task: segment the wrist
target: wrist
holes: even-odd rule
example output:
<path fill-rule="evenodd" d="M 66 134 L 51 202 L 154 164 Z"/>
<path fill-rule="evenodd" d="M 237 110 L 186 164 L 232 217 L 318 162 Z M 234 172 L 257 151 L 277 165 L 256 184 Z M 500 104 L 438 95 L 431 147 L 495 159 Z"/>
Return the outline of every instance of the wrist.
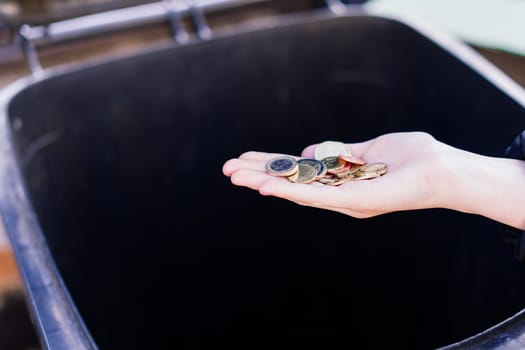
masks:
<path fill-rule="evenodd" d="M 441 206 L 447 208 L 467 213 L 481 215 L 516 228 L 525 229 L 525 162 L 513 159 L 489 157 L 450 147 L 446 156 L 447 160 L 443 165 L 442 169 L 446 174 L 446 186 Z"/>
<path fill-rule="evenodd" d="M 462 196 L 460 192 L 465 190 L 460 184 L 463 180 L 464 173 L 461 171 L 464 155 L 462 150 L 455 148 L 443 143 L 438 142 L 438 146 L 427 158 L 430 163 L 427 168 L 427 176 L 431 185 L 431 192 L 429 196 L 430 200 L 429 207 L 442 208 L 460 210 L 458 201 Z"/>

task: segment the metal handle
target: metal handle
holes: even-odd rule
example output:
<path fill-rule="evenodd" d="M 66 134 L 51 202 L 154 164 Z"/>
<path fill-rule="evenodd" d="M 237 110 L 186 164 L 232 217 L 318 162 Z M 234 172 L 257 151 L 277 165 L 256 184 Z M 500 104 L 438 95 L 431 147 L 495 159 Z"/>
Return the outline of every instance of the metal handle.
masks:
<path fill-rule="evenodd" d="M 192 15 L 193 21 L 196 27 L 198 37 L 202 40 L 209 40 L 212 36 L 212 29 L 208 26 L 205 15 L 203 7 L 194 1 L 190 2 L 190 11 Z"/>
<path fill-rule="evenodd" d="M 181 1 L 165 0 L 164 2 L 166 7 L 167 15 L 172 29 L 173 37 L 176 42 L 180 44 L 184 44 L 189 42 L 190 38 L 188 32 L 184 29 L 183 22 L 183 18 L 182 13 L 184 9 L 181 6 Z"/>
<path fill-rule="evenodd" d="M 191 16 L 196 28 L 198 39 L 205 40 L 211 38 L 212 32 L 206 21 L 204 11 L 213 11 L 271 1 L 269 0 L 164 0 L 158 2 L 124 8 L 50 23 L 38 26 L 22 25 L 19 32 L 21 47 L 29 67 L 33 75 L 40 75 L 44 72 L 39 60 L 36 48 L 41 45 L 55 43 L 71 39 L 76 39 L 92 35 L 168 20 L 172 27 L 174 39 L 178 44 L 186 44 L 189 40 L 189 34 L 183 29 L 182 18 L 187 15 Z"/>
<path fill-rule="evenodd" d="M 21 48 L 26 60 L 30 70 L 33 75 L 37 77 L 43 75 L 43 69 L 39 61 L 37 53 L 34 44 L 33 39 L 34 33 L 33 28 L 26 24 L 25 24 L 20 27 L 19 31 L 20 41 Z"/>

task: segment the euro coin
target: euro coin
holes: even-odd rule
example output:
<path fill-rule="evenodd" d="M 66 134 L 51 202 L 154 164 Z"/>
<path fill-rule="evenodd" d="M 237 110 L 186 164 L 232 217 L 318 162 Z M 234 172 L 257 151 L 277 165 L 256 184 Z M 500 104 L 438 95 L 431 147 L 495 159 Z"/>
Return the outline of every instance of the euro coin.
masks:
<path fill-rule="evenodd" d="M 298 171 L 286 177 L 290 182 L 297 183 L 298 177 Z"/>
<path fill-rule="evenodd" d="M 336 175 L 340 173 L 345 172 L 351 168 L 352 164 L 347 162 L 343 161 L 343 166 L 338 169 L 333 169 L 331 172 Z"/>
<path fill-rule="evenodd" d="M 336 180 L 333 178 L 328 178 L 324 177 L 320 179 L 317 181 L 323 184 L 327 184 L 331 182 L 333 182 Z"/>
<path fill-rule="evenodd" d="M 360 171 L 365 172 L 373 172 L 384 171 L 386 168 L 387 170 L 387 165 L 384 163 L 383 163 L 379 162 L 381 163 L 366 164 L 361 166 Z"/>
<path fill-rule="evenodd" d="M 312 166 L 308 164 L 304 163 L 300 163 L 298 166 L 298 171 L 294 174 L 288 177 L 289 180 L 293 182 L 306 184 L 312 182 L 316 179 L 317 175 L 317 170 Z"/>
<path fill-rule="evenodd" d="M 387 168 L 384 168 L 384 169 L 376 171 L 376 173 L 380 175 L 381 176 L 387 173 Z"/>
<path fill-rule="evenodd" d="M 323 177 L 327 172 L 327 168 L 324 163 L 316 159 L 312 158 L 304 158 L 297 161 L 299 165 L 302 164 L 307 164 L 315 168 L 316 172 L 316 180 L 317 180 Z"/>
<path fill-rule="evenodd" d="M 325 185 L 332 186 L 338 186 L 343 184 L 347 181 L 345 179 L 333 178 L 332 180 L 325 183 Z"/>
<path fill-rule="evenodd" d="M 338 157 L 339 156 L 330 156 L 325 158 L 324 158 L 320 161 L 326 166 L 328 174 L 329 173 L 334 173 L 344 168 L 346 164 L 346 162 Z"/>
<path fill-rule="evenodd" d="M 316 146 L 314 153 L 314 158 L 318 160 L 322 160 L 327 157 L 338 156 L 342 154 L 345 155 L 350 156 L 351 154 L 350 148 L 346 146 L 343 142 L 335 141 L 324 141 Z"/>
<path fill-rule="evenodd" d="M 266 164 L 266 172 L 274 176 L 290 176 L 298 171 L 298 164 L 295 158 L 288 156 L 280 156 L 270 159 Z"/>
<path fill-rule="evenodd" d="M 344 143 L 335 141 L 326 141 L 319 144 L 314 152 L 314 157 L 298 159 L 288 155 L 283 155 L 272 158 L 266 162 L 266 172 L 274 176 L 280 176 L 285 177 L 291 182 L 296 183 L 307 184 L 315 181 L 328 186 L 338 186 L 350 181 L 355 181 L 373 179 L 381 176 L 387 173 L 388 168 L 387 164 L 382 162 L 368 163 L 362 158 L 352 155 L 350 149 Z"/>
<path fill-rule="evenodd" d="M 352 176 L 352 181 L 357 180 L 364 180 L 376 178 L 381 176 L 381 175 L 375 172 L 362 172 L 360 171 L 358 172 Z"/>
<path fill-rule="evenodd" d="M 347 163 L 351 165 L 348 168 L 341 172 L 337 172 L 335 175 L 340 178 L 346 178 L 354 174 L 360 170 L 361 166 L 361 165 L 354 163 Z"/>
<path fill-rule="evenodd" d="M 339 179 L 334 176 L 329 174 L 318 180 L 317 181 L 323 184 L 330 184 L 338 181 L 341 179 Z"/>

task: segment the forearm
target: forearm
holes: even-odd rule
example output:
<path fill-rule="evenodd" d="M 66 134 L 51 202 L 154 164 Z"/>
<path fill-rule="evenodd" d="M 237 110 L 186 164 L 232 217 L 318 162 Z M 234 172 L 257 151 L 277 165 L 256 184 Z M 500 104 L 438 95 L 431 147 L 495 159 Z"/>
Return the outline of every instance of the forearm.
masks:
<path fill-rule="evenodd" d="M 448 149 L 451 155 L 450 160 L 445 171 L 448 172 L 447 184 L 449 188 L 444 190 L 448 195 L 444 197 L 444 207 L 464 212 L 481 215 L 516 228 L 525 229 L 525 162 L 514 159 L 489 157 L 455 149 Z"/>

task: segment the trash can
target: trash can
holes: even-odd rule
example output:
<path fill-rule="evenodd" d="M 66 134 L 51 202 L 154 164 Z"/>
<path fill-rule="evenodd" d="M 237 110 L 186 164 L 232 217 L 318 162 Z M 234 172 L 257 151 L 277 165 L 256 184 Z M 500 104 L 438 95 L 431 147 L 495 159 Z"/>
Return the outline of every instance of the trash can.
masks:
<path fill-rule="evenodd" d="M 25 282 L 29 307 L 44 349 L 201 349 L 213 346 L 303 348 L 322 338 L 323 347 L 339 346 L 378 349 L 514 349 L 524 342 L 525 266 L 514 260 L 510 248 L 503 243 L 500 224 L 478 216 L 441 209 L 400 212 L 363 220 L 302 206 L 233 186 L 220 170 L 224 161 L 249 149 L 298 154 L 305 145 L 329 139 L 355 143 L 388 132 L 420 130 L 454 146 L 497 157 L 525 126 L 525 98 L 522 90 L 497 69 L 462 44 L 414 22 L 359 13 L 339 16 L 323 10 L 283 16 L 268 26 L 252 27 L 180 46 L 158 48 L 112 60 L 48 71 L 40 78 L 27 77 L 2 90 L 1 165 L 0 209 Z"/>

